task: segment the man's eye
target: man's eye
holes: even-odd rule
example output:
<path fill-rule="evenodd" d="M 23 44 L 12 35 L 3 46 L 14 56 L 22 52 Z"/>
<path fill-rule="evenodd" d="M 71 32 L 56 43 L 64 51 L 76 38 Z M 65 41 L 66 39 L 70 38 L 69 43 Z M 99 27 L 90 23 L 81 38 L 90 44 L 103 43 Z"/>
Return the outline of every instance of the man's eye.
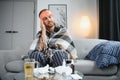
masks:
<path fill-rule="evenodd" d="M 49 16 L 49 18 L 52 18 L 52 16 Z"/>
<path fill-rule="evenodd" d="M 43 17 L 43 20 L 47 20 L 46 16 L 44 19 Z"/>

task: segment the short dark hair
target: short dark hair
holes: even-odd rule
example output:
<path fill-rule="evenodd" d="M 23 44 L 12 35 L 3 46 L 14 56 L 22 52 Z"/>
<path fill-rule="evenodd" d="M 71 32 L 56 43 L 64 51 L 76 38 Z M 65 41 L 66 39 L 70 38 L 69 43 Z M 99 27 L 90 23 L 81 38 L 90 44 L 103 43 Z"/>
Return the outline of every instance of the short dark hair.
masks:
<path fill-rule="evenodd" d="M 41 13 L 50 9 L 42 9 L 39 13 L 39 18 L 41 14 Z"/>

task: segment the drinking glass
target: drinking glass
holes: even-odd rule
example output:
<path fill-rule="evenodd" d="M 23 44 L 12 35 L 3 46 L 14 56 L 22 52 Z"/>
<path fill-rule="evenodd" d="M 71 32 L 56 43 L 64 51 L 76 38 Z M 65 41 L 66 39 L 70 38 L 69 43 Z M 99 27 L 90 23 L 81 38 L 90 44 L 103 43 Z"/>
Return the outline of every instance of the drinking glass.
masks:
<path fill-rule="evenodd" d="M 32 59 L 29 58 L 25 59 L 24 65 L 24 69 L 25 77 L 32 77 L 34 72 L 35 63 L 35 59 Z"/>

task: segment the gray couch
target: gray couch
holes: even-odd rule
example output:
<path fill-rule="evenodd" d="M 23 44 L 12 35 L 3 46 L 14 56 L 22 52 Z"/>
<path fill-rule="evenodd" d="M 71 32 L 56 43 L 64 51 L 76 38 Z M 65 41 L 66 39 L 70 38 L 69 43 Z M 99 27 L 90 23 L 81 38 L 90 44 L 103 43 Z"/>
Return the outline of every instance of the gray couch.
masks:
<path fill-rule="evenodd" d="M 75 44 L 76 48 L 78 52 L 78 56 L 79 56 L 78 60 L 75 61 L 75 69 L 78 71 L 82 72 L 84 75 L 84 79 L 82 80 L 120 80 L 119 75 L 120 77 L 120 70 L 119 65 L 116 65 L 110 66 L 107 68 L 101 69 L 97 67 L 95 61 L 87 60 L 86 61 L 85 57 L 94 46 L 104 41 L 105 41 L 107 40 L 97 39 L 75 39 L 77 40 L 73 40 Z M 4 51 L 6 50 L 4 50 L 0 51 L 0 76 L 1 80 L 24 80 L 23 77 L 23 63 L 25 63 L 21 60 L 21 56 L 24 55 L 26 55 L 28 50 L 28 48 L 25 49 L 13 50 Z M 21 76 L 22 74 L 22 78 L 20 78 Z"/>
<path fill-rule="evenodd" d="M 75 69 L 81 72 L 85 75 L 84 78 L 84 80 L 120 80 L 120 69 L 119 65 L 113 65 L 103 69 L 98 68 L 96 65 L 95 61 L 90 61 L 92 60 L 85 59 L 85 57 L 89 52 L 89 51 L 93 49 L 94 46 L 102 42 L 104 42 L 108 40 L 96 39 L 76 39 L 78 40 L 74 40 L 75 45 L 78 52 L 79 60 L 76 61 L 75 65 Z"/>

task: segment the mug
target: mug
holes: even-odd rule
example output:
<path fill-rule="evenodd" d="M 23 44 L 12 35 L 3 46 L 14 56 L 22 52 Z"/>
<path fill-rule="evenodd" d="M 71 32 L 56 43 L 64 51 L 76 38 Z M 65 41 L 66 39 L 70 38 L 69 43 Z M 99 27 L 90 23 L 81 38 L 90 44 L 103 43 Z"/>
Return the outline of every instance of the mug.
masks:
<path fill-rule="evenodd" d="M 35 64 L 35 59 L 32 59 L 29 58 L 25 59 L 24 65 L 24 69 L 25 77 L 32 77 L 34 72 Z"/>

